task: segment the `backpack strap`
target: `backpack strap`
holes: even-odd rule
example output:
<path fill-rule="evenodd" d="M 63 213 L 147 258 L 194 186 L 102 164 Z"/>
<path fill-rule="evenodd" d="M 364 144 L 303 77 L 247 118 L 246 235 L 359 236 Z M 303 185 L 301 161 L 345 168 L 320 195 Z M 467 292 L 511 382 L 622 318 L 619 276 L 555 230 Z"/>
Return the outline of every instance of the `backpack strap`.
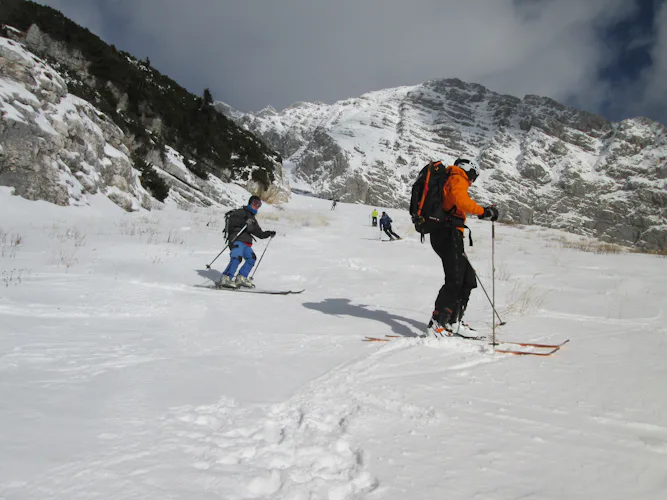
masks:
<path fill-rule="evenodd" d="M 421 217 L 422 212 L 426 197 L 428 193 L 428 187 L 430 179 L 431 173 L 431 167 L 433 166 L 433 162 L 430 162 L 428 166 L 427 172 L 424 184 L 424 189 L 420 200 L 418 204 L 417 211 L 417 217 Z M 423 233 L 422 235 L 422 243 L 423 241 Z"/>
<path fill-rule="evenodd" d="M 442 161 L 434 161 L 436 162 L 431 161 L 427 166 L 427 172 L 426 177 L 424 183 L 424 189 L 420 200 L 418 205 L 417 216 L 421 217 L 423 208 L 429 189 L 429 182 L 431 177 L 431 173 L 433 168 L 442 166 Z"/>
<path fill-rule="evenodd" d="M 464 229 L 466 229 L 468 230 L 469 242 L 469 246 L 473 246 L 472 232 L 470 228 L 466 225 L 463 225 Z"/>

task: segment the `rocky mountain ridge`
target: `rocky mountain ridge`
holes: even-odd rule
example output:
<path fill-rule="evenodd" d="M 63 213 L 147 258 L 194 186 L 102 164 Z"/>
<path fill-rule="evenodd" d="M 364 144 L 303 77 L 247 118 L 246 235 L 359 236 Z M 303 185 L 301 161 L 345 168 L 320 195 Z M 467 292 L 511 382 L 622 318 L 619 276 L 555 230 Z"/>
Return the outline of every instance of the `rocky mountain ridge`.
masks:
<path fill-rule="evenodd" d="M 0 108 L 3 114 L 0 124 L 0 185 L 12 186 L 15 193 L 33 199 L 43 199 L 57 203 L 78 203 L 88 194 L 114 187 L 114 200 L 126 209 L 153 206 L 147 195 L 160 202 L 171 196 L 184 203 L 216 204 L 216 194 L 225 183 L 235 183 L 271 202 L 287 201 L 290 193 L 278 154 L 259 139 L 213 109 L 213 97 L 207 88 L 201 96 L 194 95 L 151 66 L 149 59 L 141 60 L 108 44 L 55 9 L 25 0 L 0 0 Z"/>
<path fill-rule="evenodd" d="M 297 103 L 279 112 L 269 107 L 257 113 L 241 113 L 223 103 L 215 103 L 217 109 L 262 138 L 282 155 L 296 184 L 322 196 L 339 198 L 344 201 L 403 208 L 408 205 L 410 188 L 418 171 L 433 158 L 451 162 L 459 155 L 477 159 L 484 171 L 470 192 L 480 202 L 500 205 L 503 220 L 557 228 L 614 242 L 663 249 L 667 246 L 667 132 L 664 125 L 645 118 L 628 119 L 614 124 L 601 116 L 567 107 L 549 98 L 530 95 L 520 98 L 495 93 L 480 85 L 453 79 L 440 79 L 413 86 L 381 90 L 331 104 L 315 103 Z"/>
<path fill-rule="evenodd" d="M 202 178 L 190 170 L 190 160 L 170 146 L 164 144 L 162 152 L 147 150 L 141 161 L 148 170 L 138 168 L 135 151 L 138 145 L 133 136 L 127 134 L 104 113 L 88 102 L 68 92 L 68 80 L 51 66 L 28 50 L 23 43 L 0 36 L 0 185 L 14 187 L 14 193 L 30 199 L 39 199 L 62 205 L 87 203 L 87 195 L 101 192 L 127 211 L 160 206 L 155 194 L 145 182 L 150 175 L 156 175 L 166 185 L 165 196 L 182 206 L 190 204 L 203 205 L 239 203 L 229 197 L 236 191 L 227 184 L 232 181 L 252 192 L 261 193 L 264 197 L 276 201 L 287 200 L 290 188 L 280 166 L 276 163 L 275 180 L 266 188 L 252 179 L 253 167 L 249 164 L 245 173 L 219 177 L 209 173 Z M 4 29 L 12 32 L 11 26 Z"/>

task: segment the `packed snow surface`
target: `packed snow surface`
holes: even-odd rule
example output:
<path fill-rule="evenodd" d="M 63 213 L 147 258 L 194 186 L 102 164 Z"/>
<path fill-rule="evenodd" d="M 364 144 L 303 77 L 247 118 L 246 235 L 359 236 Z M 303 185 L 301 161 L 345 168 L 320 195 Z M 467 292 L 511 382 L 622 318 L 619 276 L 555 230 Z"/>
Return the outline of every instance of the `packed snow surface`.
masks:
<path fill-rule="evenodd" d="M 597 243 L 553 230 L 495 224 L 495 288 L 491 271 L 491 223 L 470 220 L 475 245 L 466 251 L 507 325 L 498 329 L 499 340 L 569 343 L 551 357 L 497 354 L 487 342 L 415 337 L 429 318 L 444 273 L 428 242 L 421 244 L 405 212 L 388 211 L 403 241 L 382 244 L 379 230 L 368 224 L 373 207 L 340 203 L 332 212 L 329 201 L 295 194 L 288 205 L 260 209 L 262 228 L 278 230 L 253 278 L 259 287 L 306 290 L 290 296 L 252 295 L 193 287 L 217 278 L 229 259 L 226 251 L 209 269 L 205 268 L 222 248 L 222 210 L 181 211 L 169 206 L 161 211 L 126 214 L 102 196 L 92 196 L 90 206 L 64 207 L 20 199 L 0 187 L 0 496 L 3 500 L 176 499 L 396 500 L 415 499 L 664 499 L 667 491 L 667 333 L 665 323 L 667 259 L 656 256 L 594 252 Z M 491 332 L 492 311 L 482 289 L 473 292 L 466 320 L 484 334 Z M 365 336 L 399 336 L 388 342 L 361 342 Z M 259 257 L 269 239 L 254 244 Z"/>

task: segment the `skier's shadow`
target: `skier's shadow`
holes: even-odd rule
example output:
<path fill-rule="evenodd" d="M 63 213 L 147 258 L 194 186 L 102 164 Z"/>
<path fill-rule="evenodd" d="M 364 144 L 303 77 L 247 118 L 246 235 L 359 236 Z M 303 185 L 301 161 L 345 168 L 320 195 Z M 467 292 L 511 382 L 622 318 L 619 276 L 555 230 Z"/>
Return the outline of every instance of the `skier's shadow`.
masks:
<path fill-rule="evenodd" d="M 214 282 L 215 282 L 219 281 L 222 275 L 222 273 L 216 270 L 212 269 L 197 269 L 196 272 L 202 277 L 210 280 Z"/>
<path fill-rule="evenodd" d="M 315 310 L 326 314 L 338 316 L 352 316 L 382 322 L 390 326 L 394 333 L 406 337 L 416 337 L 417 335 L 413 329 L 406 325 L 406 323 L 410 325 L 421 332 L 425 329 L 425 324 L 414 320 L 393 314 L 383 310 L 369 309 L 370 306 L 362 304 L 358 305 L 352 304 L 349 299 L 339 298 L 330 298 L 317 303 L 304 303 L 303 306 L 309 309 Z"/>

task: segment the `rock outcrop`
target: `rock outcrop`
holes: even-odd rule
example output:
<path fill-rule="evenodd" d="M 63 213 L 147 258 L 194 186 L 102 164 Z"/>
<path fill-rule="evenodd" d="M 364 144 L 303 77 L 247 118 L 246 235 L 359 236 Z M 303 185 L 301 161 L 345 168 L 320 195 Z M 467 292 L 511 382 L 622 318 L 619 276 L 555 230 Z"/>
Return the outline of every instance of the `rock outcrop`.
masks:
<path fill-rule="evenodd" d="M 61 205 L 88 203 L 88 195 L 102 193 L 126 210 L 150 209 L 158 203 L 142 180 L 142 174 L 133 161 L 133 155 L 138 147 L 133 138 L 125 133 L 106 115 L 84 100 L 69 93 L 67 81 L 58 71 L 30 51 L 27 46 L 16 40 L 0 37 L 0 185 L 13 187 L 15 194 L 34 200 L 44 200 Z M 276 163 L 273 182 L 267 183 L 256 182 L 252 164 L 239 174 L 215 176 L 210 173 L 203 178 L 193 174 L 187 167 L 183 155 L 167 145 L 162 152 L 154 151 L 148 153 L 149 166 L 168 186 L 170 199 L 180 204 L 208 205 L 232 203 L 226 183 L 233 182 L 273 203 L 286 202 L 290 195 L 289 184 L 280 165 Z M 86 63 L 79 55 L 69 53 L 64 45 L 56 42 L 47 45 L 37 27 L 32 27 L 24 38 L 33 45 L 85 72 Z M 16 39 L 23 35 L 17 31 Z"/>

